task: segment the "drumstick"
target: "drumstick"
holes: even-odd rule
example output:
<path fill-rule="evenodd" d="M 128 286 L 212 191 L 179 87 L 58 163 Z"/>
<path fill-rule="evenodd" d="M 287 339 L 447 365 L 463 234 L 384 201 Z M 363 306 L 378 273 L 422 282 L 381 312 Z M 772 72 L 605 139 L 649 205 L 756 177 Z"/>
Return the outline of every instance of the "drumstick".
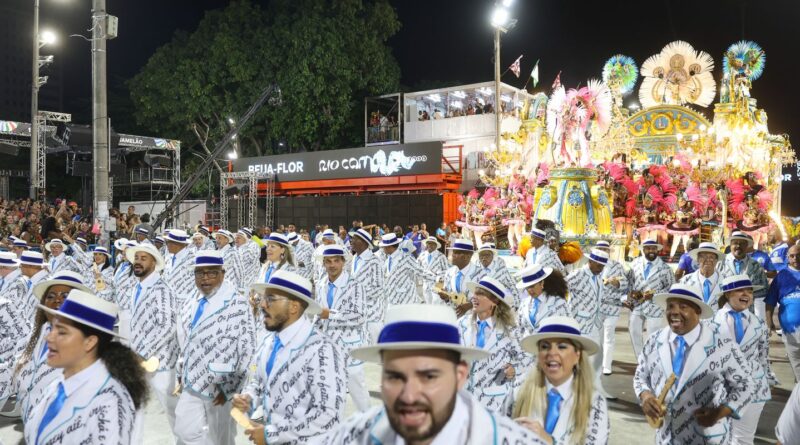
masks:
<path fill-rule="evenodd" d="M 673 372 L 668 378 L 658 397 L 658 403 L 661 408 L 662 406 L 662 412 L 666 408 L 664 404 L 666 397 L 676 380 L 676 376 Z M 650 426 L 657 429 L 663 425 L 664 417 L 653 418 L 649 416 L 646 416 L 647 421 Z"/>

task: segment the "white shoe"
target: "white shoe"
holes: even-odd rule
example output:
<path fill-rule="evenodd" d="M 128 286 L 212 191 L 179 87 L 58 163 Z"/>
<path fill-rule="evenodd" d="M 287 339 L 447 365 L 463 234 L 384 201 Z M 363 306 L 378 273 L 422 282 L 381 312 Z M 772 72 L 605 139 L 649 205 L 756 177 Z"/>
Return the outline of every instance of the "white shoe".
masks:
<path fill-rule="evenodd" d="M 603 375 L 608 376 L 613 374 L 612 370 L 607 368 L 603 368 Z"/>

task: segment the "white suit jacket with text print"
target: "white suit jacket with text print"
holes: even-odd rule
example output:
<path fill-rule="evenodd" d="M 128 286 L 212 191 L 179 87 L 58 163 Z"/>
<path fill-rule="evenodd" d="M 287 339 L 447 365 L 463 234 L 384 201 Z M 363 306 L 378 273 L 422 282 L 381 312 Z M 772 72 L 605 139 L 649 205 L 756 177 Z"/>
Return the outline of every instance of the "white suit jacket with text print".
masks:
<path fill-rule="evenodd" d="M 45 322 L 42 326 L 35 346 L 30 358 L 22 367 L 19 371 L 16 377 L 17 397 L 18 401 L 21 405 L 21 418 L 24 423 L 28 421 L 32 412 L 32 408 L 36 406 L 46 394 L 46 392 L 52 381 L 57 380 L 62 373 L 62 370 L 50 367 L 47 362 L 46 338 L 52 328 L 49 322 Z"/>
<path fill-rule="evenodd" d="M 424 249 L 417 259 L 422 268 L 426 271 L 430 273 L 435 277 L 435 281 L 423 281 L 423 293 L 427 301 L 435 301 L 439 299 L 438 295 L 434 294 L 432 291 L 433 286 L 436 281 L 442 281 L 444 277 L 445 273 L 449 266 L 446 256 L 437 250 L 430 252 Z"/>
<path fill-rule="evenodd" d="M 174 291 L 178 300 L 178 307 L 182 308 L 187 301 L 196 291 L 196 286 L 193 267 L 195 260 L 195 254 L 186 247 L 176 254 L 168 254 L 165 260 L 165 267 L 161 275 L 165 281 Z M 175 259 L 173 263 L 173 256 Z"/>
<path fill-rule="evenodd" d="M 130 343 L 133 350 L 145 360 L 156 357 L 160 360 L 158 371 L 163 371 L 175 368 L 178 355 L 178 344 L 176 334 L 178 319 L 178 301 L 175 293 L 162 277 L 158 277 L 155 283 L 151 287 L 143 288 L 137 302 L 134 301 L 134 295 L 130 296 L 131 325 L 130 323 L 131 336 Z M 130 293 L 135 294 L 135 284 Z"/>
<path fill-rule="evenodd" d="M 469 439 L 465 442 L 461 442 L 456 445 L 484 445 L 488 444 L 509 445 L 541 445 L 546 444 L 536 434 L 522 427 L 511 419 L 487 410 L 481 403 L 468 392 L 461 390 L 457 394 L 468 406 L 469 418 L 462 425 L 469 431 L 463 432 L 463 436 Z M 394 445 L 399 443 L 399 437 L 392 427 L 387 417 L 385 407 L 381 405 L 375 407 L 364 413 L 357 414 L 348 419 L 344 424 L 334 430 L 313 439 L 309 444 L 316 445 Z M 438 437 L 434 441 L 441 442 L 442 438 Z"/>
<path fill-rule="evenodd" d="M 36 434 L 47 409 L 57 392 L 57 385 L 64 380 L 62 376 L 50 384 L 46 395 L 33 409 L 29 420 L 25 425 L 25 441 L 29 444 L 45 445 L 74 444 L 127 445 L 131 443 L 135 417 L 135 409 L 133 401 L 124 386 L 110 375 L 102 360 L 98 360 L 81 372 L 89 373 L 89 376 L 83 376 L 79 373 L 70 378 L 86 378 L 85 382 L 68 395 L 62 407 L 51 421 L 44 428 L 40 434 Z"/>
<path fill-rule="evenodd" d="M 513 310 L 518 310 L 521 301 L 518 294 L 515 286 L 516 282 L 512 276 L 511 272 L 506 263 L 499 255 L 495 254 L 491 263 L 485 275 L 496 279 L 502 284 L 507 292 L 513 294 Z M 482 267 L 479 261 L 477 266 Z"/>
<path fill-rule="evenodd" d="M 126 311 L 130 312 L 130 308 L 132 295 L 131 290 L 139 282 L 132 272 L 132 264 L 126 261 L 124 261 L 117 266 L 114 273 L 114 291 L 115 301 L 121 311 Z"/>
<path fill-rule="evenodd" d="M 0 280 L 0 296 L 4 296 L 8 292 L 16 286 L 22 276 L 20 268 L 16 268 Z M 11 301 L 17 301 L 12 298 L 9 298 Z M 26 285 L 23 285 L 23 289 L 27 287 Z"/>
<path fill-rule="evenodd" d="M 644 278 L 644 271 L 648 262 L 643 255 L 634 259 L 631 263 L 631 268 L 628 272 L 627 278 L 630 287 L 630 291 L 652 291 L 657 294 L 667 292 L 674 283 L 674 275 L 668 264 L 657 258 L 653 261 L 647 279 Z M 641 315 L 648 318 L 660 318 L 664 316 L 664 311 L 653 303 L 652 300 L 647 300 L 634 307 L 632 314 L 637 315 Z"/>
<path fill-rule="evenodd" d="M 70 244 L 72 249 L 71 256 L 79 266 L 81 269 L 80 273 L 82 273 L 87 269 L 91 268 L 93 263 L 93 255 L 91 251 L 84 251 L 82 247 L 76 243 Z"/>
<path fill-rule="evenodd" d="M 513 328 L 503 328 L 495 324 L 491 333 L 486 336 L 486 341 L 483 349 L 490 353 L 489 357 L 471 362 L 470 373 L 467 388 L 486 408 L 492 411 L 499 411 L 507 394 L 512 391 L 525 361 L 525 357 Z M 477 322 L 471 309 L 458 320 L 463 345 L 476 348 Z M 507 364 L 511 364 L 516 372 L 516 377 L 511 379 L 505 377 L 505 369 Z"/>
<path fill-rule="evenodd" d="M 261 268 L 260 255 L 260 247 L 253 240 L 248 240 L 244 244 L 235 248 L 238 258 L 238 262 L 240 269 L 240 274 L 238 284 L 238 288 L 243 291 L 249 289 L 250 284 L 254 283 L 258 278 L 257 276 Z"/>
<path fill-rule="evenodd" d="M 94 267 L 90 267 L 82 272 L 83 283 L 88 287 L 99 297 L 110 302 L 115 302 L 114 297 L 115 292 L 114 285 L 114 268 L 110 266 L 100 270 L 100 277 L 105 285 L 104 289 L 100 291 L 97 290 L 97 279 L 95 276 Z"/>
<path fill-rule="evenodd" d="M 250 306 L 246 298 L 228 282 L 224 282 L 208 300 L 202 314 L 193 327 L 191 325 L 202 297 L 197 291 L 181 310 L 177 335 L 179 349 L 178 371 L 184 391 L 188 391 L 208 400 L 214 399 L 220 390 L 228 400 L 235 394 L 241 392 L 245 383 L 248 367 L 252 363 L 255 346 L 255 335 Z"/>
<path fill-rule="evenodd" d="M 27 319 L 23 319 L 20 315 L 17 304 L 10 301 L 0 296 L 0 404 L 4 403 L 13 392 L 13 387 L 12 382 L 16 364 L 16 359 L 23 350 L 30 332 L 30 325 Z"/>
<path fill-rule="evenodd" d="M 766 297 L 768 288 L 768 282 L 764 268 L 760 263 L 748 255 L 746 255 L 740 267 L 740 274 L 747 274 L 754 286 L 760 286 L 761 288 L 753 292 L 755 299 L 762 299 Z M 726 255 L 725 259 L 717 264 L 717 269 L 721 276 L 721 280 L 737 274 L 735 266 L 735 257 L 730 253 Z"/>
<path fill-rule="evenodd" d="M 44 262 L 47 265 L 50 276 L 52 276 L 61 271 L 71 271 L 79 274 L 83 272 L 84 267 L 76 261 L 73 257 L 69 256 L 65 253 L 63 253 L 57 257 L 50 256 L 50 258 Z"/>
<path fill-rule="evenodd" d="M 29 278 L 24 277 L 25 282 L 24 287 L 20 285 L 17 289 L 24 292 L 21 301 L 24 301 L 24 308 L 19 311 L 24 320 L 31 322 L 33 322 L 39 300 L 33 293 L 33 287 L 48 277 L 48 271 L 43 269 Z"/>
<path fill-rule="evenodd" d="M 445 291 L 453 293 L 462 293 L 466 295 L 467 301 L 471 298 L 472 293 L 466 285 L 471 282 L 475 284 L 487 275 L 487 270 L 481 267 L 477 263 L 471 262 L 463 269 L 459 269 L 456 265 L 451 265 L 447 270 L 444 276 L 443 287 Z M 451 301 L 446 302 L 440 298 L 437 293 L 435 300 L 433 300 L 435 304 L 445 304 L 454 307 L 454 303 Z M 462 273 L 461 285 L 460 292 L 457 286 L 457 279 L 459 271 Z"/>
<path fill-rule="evenodd" d="M 714 444 L 729 443 L 731 431 L 730 418 L 726 418 L 707 428 L 700 426 L 693 415 L 698 409 L 725 406 L 732 410 L 734 418 L 738 418 L 743 408 L 753 400 L 754 381 L 749 374 L 749 367 L 735 343 L 728 337 L 721 334 L 717 325 L 710 321 L 701 321 L 699 338 L 686 354 L 682 372 L 665 399 L 666 413 L 663 426 L 656 431 L 656 443 L 682 445 L 701 443 Z M 669 340 L 670 328 L 666 327 L 656 332 L 648 338 L 640 355 L 633 382 L 635 394 L 641 399 L 642 391 L 648 391 L 658 397 L 672 371 L 672 354 Z"/>
<path fill-rule="evenodd" d="M 717 270 L 713 275 L 709 278 L 711 291 L 709 299 L 706 303 L 713 309 L 715 313 L 719 310 L 718 300 L 722 293 L 721 283 L 722 283 L 721 275 Z M 704 297 L 703 291 L 704 287 L 704 283 L 707 278 L 701 274 L 699 270 L 685 275 L 679 280 L 683 284 L 694 287 L 697 291 L 699 295 Z"/>
<path fill-rule="evenodd" d="M 343 421 L 347 394 L 346 365 L 344 352 L 317 330 L 304 316 L 296 323 L 303 323 L 298 333 L 299 345 L 291 349 L 287 360 L 275 363 L 270 376 L 266 375 L 266 367 L 272 348 L 274 332 L 267 335 L 251 368 L 251 376 L 244 393 L 250 396 L 254 404 L 262 405 L 266 419 L 265 434 L 267 444 L 296 444 L 307 443 L 313 437 L 331 430 Z"/>
<path fill-rule="evenodd" d="M 310 280 L 313 278 L 314 270 L 314 248 L 313 244 L 300 238 L 293 247 L 294 249 L 294 256 L 298 269 L 298 274 Z"/>
<path fill-rule="evenodd" d="M 334 281 L 335 289 L 333 306 L 329 308 L 327 300 L 328 286 L 330 282 L 329 277 L 326 276 L 325 280 L 317 283 L 316 288 L 316 300 L 322 307 L 330 310 L 329 318 L 325 319 L 317 318 L 315 324 L 319 331 L 348 354 L 348 364 L 353 365 L 362 363 L 349 357 L 349 353 L 351 349 L 363 346 L 367 341 L 368 337 L 366 329 L 366 293 L 363 284 L 352 278 L 346 272 L 342 272 L 340 276 Z"/>
<path fill-rule="evenodd" d="M 624 299 L 628 294 L 629 286 L 627 275 L 622 264 L 614 259 L 609 259 L 602 273 L 602 279 L 618 278 L 620 287 L 606 286 L 602 295 L 603 299 L 600 309 L 602 317 L 619 317 Z"/>
<path fill-rule="evenodd" d="M 383 292 L 386 297 L 388 304 L 393 305 L 417 303 L 422 302 L 422 296 L 418 293 L 416 284 L 418 279 L 425 281 L 433 281 L 433 275 L 424 270 L 412 255 L 404 252 L 398 248 L 392 255 L 386 256 L 383 263 L 384 273 L 384 285 Z M 389 269 L 390 261 L 391 257 L 391 269 Z"/>
<path fill-rule="evenodd" d="M 544 244 L 538 248 L 530 250 L 526 255 L 525 267 L 537 264 L 543 267 L 550 267 L 564 274 L 565 274 L 565 269 L 563 264 L 559 258 L 558 253 L 550 249 L 548 245 Z"/>
<path fill-rule="evenodd" d="M 769 352 L 769 331 L 765 322 L 748 310 L 741 311 L 743 318 L 747 321 L 741 343 L 735 343 L 735 331 L 731 331 L 729 322 L 731 307 L 726 303 L 715 315 L 713 320 L 718 326 L 721 333 L 728 336 L 739 348 L 750 369 L 749 373 L 754 381 L 754 402 L 765 402 L 771 400 L 770 386 L 779 383 L 770 381 L 771 376 L 769 372 L 770 368 L 768 360 Z"/>
<path fill-rule="evenodd" d="M 539 328 L 541 321 L 552 316 L 571 316 L 570 307 L 567 300 L 558 296 L 551 296 L 544 292 L 538 297 L 541 301 L 534 317 L 535 323 L 532 323 L 530 315 L 534 305 L 533 299 L 525 290 L 521 290 L 519 295 L 525 294 L 521 301 L 520 309 L 517 313 L 517 335 L 520 339 L 526 336 L 534 334 Z"/>
<path fill-rule="evenodd" d="M 569 274 L 566 278 L 570 294 L 569 299 L 571 316 L 580 324 L 581 334 L 590 337 L 597 337 L 602 329 L 603 322 L 600 310 L 602 302 L 612 286 L 605 286 L 602 281 L 602 274 L 594 275 L 587 264 Z"/>
<path fill-rule="evenodd" d="M 241 281 L 242 271 L 242 266 L 236 250 L 230 242 L 220 249 L 216 249 L 223 255 L 226 270 L 225 279 L 227 281 L 238 287 Z"/>
<path fill-rule="evenodd" d="M 366 295 L 366 312 L 367 322 L 382 322 L 387 302 L 386 297 L 383 293 L 384 279 L 384 268 L 380 259 L 370 250 L 367 249 L 359 255 L 354 257 L 350 275 L 353 279 L 359 282 L 364 286 Z M 356 265 L 356 257 L 358 256 L 358 261 Z"/>

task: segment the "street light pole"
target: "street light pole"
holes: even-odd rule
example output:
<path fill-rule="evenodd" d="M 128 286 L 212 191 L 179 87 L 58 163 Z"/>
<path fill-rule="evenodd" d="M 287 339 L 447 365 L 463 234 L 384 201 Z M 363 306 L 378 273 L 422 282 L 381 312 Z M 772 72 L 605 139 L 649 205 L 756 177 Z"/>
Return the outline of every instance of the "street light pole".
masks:
<path fill-rule="evenodd" d="M 105 0 L 93 0 L 92 19 L 92 87 L 93 103 L 92 112 L 93 146 L 93 205 L 94 217 L 100 225 L 101 240 L 99 244 L 106 244 L 108 233 L 105 226 L 109 210 L 108 194 L 109 180 L 108 176 L 109 156 L 109 122 L 107 110 L 106 51 L 106 29 L 107 17 Z"/>
<path fill-rule="evenodd" d="M 38 123 L 36 118 L 38 113 L 39 68 L 39 47 L 40 43 L 39 34 L 39 0 L 34 0 L 33 31 L 32 75 L 31 106 L 31 136 L 30 159 L 30 183 L 29 196 L 32 200 L 37 198 L 37 186 L 38 182 L 37 173 L 38 161 L 37 157 L 38 153 Z"/>
<path fill-rule="evenodd" d="M 501 112 L 502 106 L 500 86 L 500 80 L 501 76 L 500 69 L 500 40 L 501 32 L 500 27 L 495 27 L 494 45 L 495 77 L 495 105 L 494 105 L 496 121 L 495 123 L 496 127 L 495 147 L 496 151 L 500 149 L 501 130 Z"/>

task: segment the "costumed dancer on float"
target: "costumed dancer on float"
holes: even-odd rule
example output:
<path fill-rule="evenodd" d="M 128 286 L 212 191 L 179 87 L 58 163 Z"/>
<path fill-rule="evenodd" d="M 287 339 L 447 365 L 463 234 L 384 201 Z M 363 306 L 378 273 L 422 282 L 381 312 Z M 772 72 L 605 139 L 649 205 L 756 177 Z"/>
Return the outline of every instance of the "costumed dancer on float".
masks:
<path fill-rule="evenodd" d="M 517 371 L 522 369 L 525 359 L 517 338 L 515 314 L 511 306 L 513 299 L 498 281 L 489 277 L 483 277 L 477 282 L 469 282 L 468 286 L 472 294 L 470 298 L 473 308 L 458 320 L 462 344 L 484 350 L 491 354 L 487 357 L 473 362 L 470 368 L 467 390 L 473 394 L 481 404 L 491 411 L 500 411 L 505 398 L 516 385 Z"/>
<path fill-rule="evenodd" d="M 519 307 L 519 295 L 515 292 L 510 292 L 515 288 L 516 282 L 511 273 L 506 263 L 498 254 L 495 244 L 490 242 L 486 242 L 481 245 L 477 251 L 479 265 L 485 270 L 486 276 L 491 276 L 504 285 L 504 290 L 512 294 L 513 302 L 512 308 L 516 311 Z"/>
<path fill-rule="evenodd" d="M 626 273 L 622 264 L 611 257 L 611 244 L 607 241 L 599 240 L 593 248 L 605 252 L 608 258 L 602 272 L 603 290 L 602 294 L 603 298 L 600 307 L 600 315 L 602 322 L 602 371 L 604 375 L 611 375 L 616 336 L 615 331 L 620 312 L 629 290 L 629 285 Z"/>
<path fill-rule="evenodd" d="M 607 444 L 610 431 L 610 425 L 607 405 L 604 397 L 594 386 L 595 373 L 589 357 L 599 352 L 599 344 L 581 333 L 578 322 L 566 316 L 554 316 L 543 319 L 539 331 L 521 340 L 522 348 L 531 355 L 538 357 L 536 368 L 529 371 L 522 385 L 507 398 L 504 405 L 505 413 L 521 425 L 553 444 Z"/>
<path fill-rule="evenodd" d="M 721 275 L 717 270 L 717 265 L 725 259 L 725 254 L 720 251 L 714 243 L 708 242 L 702 242 L 699 247 L 689 252 L 693 262 L 699 265 L 698 270 L 683 276 L 680 281 L 681 283 L 699 290 L 702 292 L 703 300 L 708 305 L 716 312 L 719 307 L 717 303 L 718 299 L 722 293 L 721 285 L 723 281 Z"/>
<path fill-rule="evenodd" d="M 639 236 L 640 244 L 647 240 L 652 240 L 660 243 L 666 239 L 665 226 L 663 220 L 666 215 L 666 206 L 661 189 L 654 185 L 649 187 L 645 193 L 641 196 L 641 205 L 637 208 L 636 219 L 636 230 Z"/>
<path fill-rule="evenodd" d="M 506 207 L 507 218 L 503 220 L 503 224 L 507 225 L 508 229 L 507 235 L 512 254 L 515 254 L 524 236 L 526 224 L 526 210 L 524 201 L 520 200 L 520 193 L 510 185 L 509 188 L 511 197 Z"/>
<path fill-rule="evenodd" d="M 675 283 L 667 292 L 658 293 L 652 301 L 665 312 L 668 325 L 649 337 L 639 358 L 632 385 L 645 415 L 654 420 L 664 418 L 656 433 L 655 444 L 691 443 L 728 444 L 731 439 L 731 419 L 740 419 L 745 409 L 752 401 L 755 384 L 749 373 L 750 367 L 733 339 L 721 333 L 716 323 L 704 321 L 713 317 L 713 310 L 704 301 L 696 289 Z M 670 379 L 675 380 L 662 402 L 657 399 Z"/>
<path fill-rule="evenodd" d="M 740 419 L 732 419 L 732 443 L 737 445 L 752 444 L 761 414 L 766 402 L 771 400 L 770 386 L 778 383 L 770 381 L 770 377 L 768 360 L 769 330 L 765 322 L 753 314 L 749 309 L 753 302 L 754 287 L 747 275 L 734 275 L 723 280 L 721 287 L 724 293 L 719 300 L 719 310 L 712 319 L 718 326 L 720 333 L 732 339 L 739 348 L 744 359 L 749 368 L 749 374 L 754 381 L 753 400 L 742 410 Z"/>
<path fill-rule="evenodd" d="M 72 290 L 60 308 L 56 310 L 43 305 L 39 307 L 53 315 L 53 329 L 46 338 L 48 348 L 47 363 L 49 367 L 62 369 L 63 373 L 47 389 L 39 404 L 33 407 L 24 431 L 25 442 L 30 444 L 47 445 L 73 443 L 99 443 L 113 445 L 124 445 L 132 443 L 137 410 L 144 406 L 148 396 L 148 388 L 143 369 L 139 365 L 137 356 L 129 348 L 114 340 L 118 336 L 114 331 L 114 321 L 117 316 L 117 306 L 82 290 Z"/>
<path fill-rule="evenodd" d="M 350 356 L 350 350 L 369 343 L 366 325 L 366 290 L 362 283 L 352 277 L 345 269 L 345 258 L 344 249 L 339 246 L 327 246 L 322 253 L 327 273 L 325 280 L 316 283 L 316 299 L 322 309 L 315 323 L 316 328 L 347 354 L 347 372 L 348 390 L 357 410 L 363 412 L 369 409 L 369 394 L 366 387 L 363 365 L 363 361 L 357 360 Z"/>
<path fill-rule="evenodd" d="M 664 321 L 664 311 L 652 301 L 653 295 L 666 292 L 674 282 L 674 276 L 668 264 L 663 261 L 656 255 L 664 247 L 653 240 L 645 240 L 641 245 L 642 255 L 633 260 L 627 275 L 630 292 L 626 299 L 625 304 L 631 311 L 628 328 L 635 355 L 639 356 L 646 338 L 643 331 L 646 326 L 648 337 L 663 327 Z"/>
<path fill-rule="evenodd" d="M 150 242 L 127 248 L 125 252 L 127 258 L 133 265 L 133 274 L 137 278 L 129 299 L 130 309 L 131 348 L 145 361 L 157 364 L 156 370 L 147 374 L 149 384 L 166 413 L 171 431 L 175 432 L 175 410 L 177 398 L 173 393 L 176 383 L 175 369 L 178 355 L 178 343 L 176 333 L 179 317 L 178 298 L 174 291 L 161 276 L 165 261 Z"/>
<path fill-rule="evenodd" d="M 165 260 L 165 266 L 162 275 L 167 284 L 173 289 L 178 300 L 178 308 L 182 310 L 189 297 L 195 293 L 197 289 L 193 273 L 193 269 L 195 253 L 189 248 L 190 240 L 188 235 L 185 231 L 178 229 L 170 229 L 164 237 L 167 253 Z"/>
<path fill-rule="evenodd" d="M 382 369 L 380 386 L 383 403 L 367 412 L 355 415 L 342 425 L 313 440 L 312 445 L 363 445 L 409 443 L 421 441 L 459 445 L 502 443 L 541 445 L 545 443 L 534 434 L 505 417 L 486 410 L 477 399 L 463 388 L 468 381 L 470 363 L 488 357 L 486 350 L 460 345 L 458 324 L 452 310 L 444 306 L 415 304 L 389 307 L 386 316 L 386 326 L 382 329 L 377 345 L 354 349 L 352 353 L 356 358 L 378 364 Z"/>
<path fill-rule="evenodd" d="M 250 415 L 258 405 L 263 409 L 265 424 L 253 423 L 245 432 L 255 444 L 286 444 L 307 443 L 315 436 L 331 431 L 343 420 L 346 402 L 346 354 L 328 338 L 313 327 L 309 317 L 321 313 L 321 308 L 314 298 L 311 282 L 296 273 L 280 270 L 274 273 L 266 283 L 255 283 L 250 287 L 260 295 L 260 308 L 263 312 L 264 325 L 269 332 L 252 366 L 254 370 L 243 392 L 234 396 L 233 406 Z"/>
<path fill-rule="evenodd" d="M 436 282 L 442 282 L 449 265 L 447 258 L 440 250 L 442 246 L 436 237 L 430 236 L 424 240 L 425 249 L 420 254 L 417 260 L 424 270 L 435 277 Z M 423 283 L 423 293 L 426 303 L 435 303 L 440 300 L 433 288 L 433 283 L 427 281 Z"/>
<path fill-rule="evenodd" d="M 749 249 L 753 247 L 753 239 L 748 235 L 739 231 L 734 231 L 729 238 L 730 252 L 726 256 L 724 260 L 718 263 L 717 267 L 721 280 L 734 275 L 745 274 L 749 276 L 751 281 L 758 290 L 754 290 L 754 303 L 753 308 L 756 315 L 762 320 L 766 320 L 766 314 L 765 299 L 767 295 L 768 280 L 764 268 L 754 259 L 748 255 Z"/>
<path fill-rule="evenodd" d="M 207 250 L 197 252 L 188 268 L 192 270 L 196 291 L 182 309 L 178 323 L 177 336 L 180 349 L 177 370 L 180 393 L 175 410 L 176 419 L 175 434 L 183 444 L 214 445 L 231 445 L 235 443 L 236 425 L 230 414 L 232 397 L 243 389 L 255 347 L 255 335 L 248 300 L 231 282 L 225 280 L 226 266 L 222 252 Z"/>
<path fill-rule="evenodd" d="M 48 347 L 46 338 L 52 330 L 53 314 L 37 307 L 35 318 L 32 331 L 25 339 L 22 352 L 14 370 L 17 390 L 17 406 L 23 423 L 30 421 L 31 409 L 39 404 L 51 382 L 60 378 L 61 371 L 48 365 L 47 360 Z M 39 283 L 33 288 L 33 293 L 39 302 L 38 304 L 53 310 L 58 310 L 65 300 L 72 289 L 76 289 L 86 292 L 91 293 L 90 289 L 83 284 L 82 277 L 70 271 L 64 271 L 54 275 L 50 278 Z"/>
<path fill-rule="evenodd" d="M 685 191 L 677 196 L 677 203 L 675 208 L 673 221 L 669 222 L 665 227 L 668 234 L 672 235 L 673 239 L 670 251 L 670 257 L 672 261 L 676 261 L 676 255 L 678 247 L 683 246 L 684 252 L 689 252 L 692 239 L 700 234 L 700 227 L 699 222 L 705 206 L 703 200 L 700 189 L 697 185 L 688 186 Z"/>
<path fill-rule="evenodd" d="M 375 342 L 382 326 L 387 300 L 382 293 L 384 282 L 384 268 L 381 262 L 372 250 L 372 236 L 361 227 L 350 233 L 350 244 L 353 254 L 353 260 L 350 272 L 352 279 L 362 284 L 366 294 L 366 321 L 367 331 L 369 335 L 368 342 Z"/>

